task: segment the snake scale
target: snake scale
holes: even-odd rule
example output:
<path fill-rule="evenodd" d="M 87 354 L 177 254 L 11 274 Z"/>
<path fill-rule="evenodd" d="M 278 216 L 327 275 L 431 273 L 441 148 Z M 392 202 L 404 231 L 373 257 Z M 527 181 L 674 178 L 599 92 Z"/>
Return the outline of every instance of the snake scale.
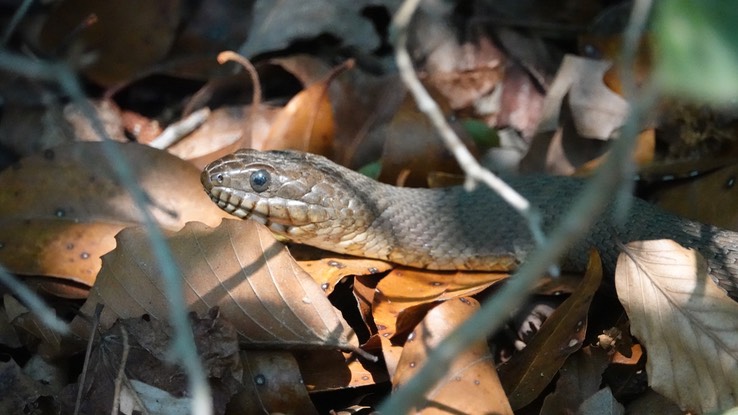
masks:
<path fill-rule="evenodd" d="M 256 220 L 294 241 L 335 252 L 380 259 L 414 267 L 439 270 L 513 270 L 536 247 L 525 220 L 496 194 L 482 185 L 470 193 L 461 187 L 430 189 L 400 188 L 378 182 L 317 155 L 291 151 L 260 151 L 243 149 L 210 163 L 202 173 L 201 180 L 211 199 L 226 211 L 241 218 Z M 612 273 L 622 243 L 638 240 L 673 239 L 684 246 L 696 249 L 706 258 L 712 277 L 733 297 L 738 298 L 738 233 L 688 220 L 665 212 L 641 199 L 634 198 L 625 222 L 617 227 L 610 219 L 610 206 L 583 239 L 571 247 L 560 263 L 563 270 L 584 272 L 591 247 L 599 249 L 606 272 Z M 550 231 L 567 211 L 584 184 L 582 179 L 548 176 L 519 176 L 506 181 L 541 211 L 544 231 Z"/>

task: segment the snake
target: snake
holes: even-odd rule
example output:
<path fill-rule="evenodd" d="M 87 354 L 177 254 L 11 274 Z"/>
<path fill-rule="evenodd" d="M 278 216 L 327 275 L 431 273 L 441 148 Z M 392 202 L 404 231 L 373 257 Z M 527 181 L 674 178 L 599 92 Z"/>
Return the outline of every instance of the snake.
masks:
<path fill-rule="evenodd" d="M 268 227 L 274 232 L 295 242 L 338 253 L 383 260 L 411 267 L 435 270 L 513 271 L 537 248 L 527 220 L 495 192 L 482 185 L 469 192 L 462 186 L 438 188 L 404 188 L 381 183 L 315 154 L 285 150 L 260 151 L 242 148 L 207 165 L 200 176 L 207 195 L 222 209 L 239 218 L 254 220 Z M 704 256 L 711 276 L 731 297 L 738 298 L 738 233 L 694 221 L 669 213 L 642 199 L 631 195 L 630 208 L 622 221 L 614 220 L 614 203 L 610 204 L 581 239 L 569 247 L 559 263 L 563 271 L 582 272 L 586 270 L 590 250 L 595 247 L 599 251 L 605 271 L 614 273 L 615 264 L 624 244 L 633 241 L 671 239 L 686 247 L 695 249 Z M 586 183 L 586 179 L 549 175 L 522 175 L 506 178 L 506 182 L 526 198 L 541 214 L 543 232 L 550 232 L 568 212 Z"/>

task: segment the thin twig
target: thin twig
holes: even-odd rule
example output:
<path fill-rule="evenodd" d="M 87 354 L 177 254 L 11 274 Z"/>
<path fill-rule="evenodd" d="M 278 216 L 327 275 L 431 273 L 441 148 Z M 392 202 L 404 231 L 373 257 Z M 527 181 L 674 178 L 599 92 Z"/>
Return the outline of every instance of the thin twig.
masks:
<path fill-rule="evenodd" d="M 23 0 L 11 19 L 6 28 L 0 41 L 0 47 L 6 46 L 11 37 L 21 20 L 25 17 L 27 13 L 34 1 L 35 0 Z"/>
<path fill-rule="evenodd" d="M 406 414 L 422 400 L 424 395 L 447 373 L 453 359 L 465 351 L 469 346 L 485 339 L 488 334 L 494 331 L 503 324 L 510 310 L 518 308 L 527 296 L 534 283 L 546 270 L 548 266 L 558 260 L 573 242 L 581 238 L 607 206 L 612 192 L 617 191 L 623 181 L 627 180 L 632 169 L 629 165 L 630 156 L 643 121 L 643 115 L 655 100 L 655 93 L 646 93 L 638 100 L 633 101 L 629 117 L 622 130 L 622 137 L 614 144 L 608 157 L 584 191 L 544 244 L 532 254 L 495 297 L 492 301 L 487 301 L 478 312 L 456 329 L 432 351 L 418 373 L 380 406 L 379 413 Z M 636 28 L 630 42 L 626 42 L 625 48 L 636 48 L 633 40 L 637 40 L 642 32 Z"/>
<path fill-rule="evenodd" d="M 210 115 L 210 109 L 206 107 L 198 110 L 190 114 L 184 118 L 175 122 L 168 126 L 165 130 L 149 143 L 149 146 L 158 149 L 165 149 L 171 146 L 190 134 L 204 123 Z"/>
<path fill-rule="evenodd" d="M 121 390 L 124 382 L 125 374 L 125 369 L 130 349 L 128 334 L 123 324 L 119 325 L 120 333 L 121 331 L 122 348 L 121 360 L 114 384 L 114 395 L 113 404 L 111 408 L 111 415 L 117 415 L 119 412 Z M 136 393 L 132 391 L 131 393 Z"/>
<path fill-rule="evenodd" d="M 78 389 L 75 404 L 74 415 L 78 414 L 81 408 L 82 394 L 83 396 L 86 381 L 86 377 L 89 370 L 89 367 L 92 350 L 94 343 L 94 339 L 99 327 L 100 318 L 103 307 L 101 304 L 97 304 L 94 311 L 93 317 L 92 326 L 86 348 L 83 366 L 78 383 Z"/>

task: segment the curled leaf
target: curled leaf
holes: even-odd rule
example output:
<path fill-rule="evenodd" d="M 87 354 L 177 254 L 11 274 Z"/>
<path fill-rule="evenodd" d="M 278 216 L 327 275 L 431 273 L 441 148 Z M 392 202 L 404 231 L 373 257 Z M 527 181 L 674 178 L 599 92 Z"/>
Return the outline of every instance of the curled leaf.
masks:
<path fill-rule="evenodd" d="M 619 256 L 616 273 L 616 286 L 619 298 L 630 318 L 632 332 L 644 345 L 648 353 L 646 368 L 650 386 L 656 391 L 679 404 L 682 409 L 703 413 L 719 411 L 736 406 L 738 397 L 738 379 L 735 375 L 738 370 L 738 306 L 709 277 L 705 260 L 695 251 L 684 248 L 672 240 L 630 242 L 625 252 Z"/>

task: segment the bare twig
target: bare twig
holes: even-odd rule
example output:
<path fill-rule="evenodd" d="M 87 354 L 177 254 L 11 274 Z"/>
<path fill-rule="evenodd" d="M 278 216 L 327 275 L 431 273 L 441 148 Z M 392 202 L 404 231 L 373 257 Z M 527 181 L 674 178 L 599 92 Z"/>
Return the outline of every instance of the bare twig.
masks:
<path fill-rule="evenodd" d="M 35 0 L 23 0 L 23 1 L 18 8 L 14 14 L 10 22 L 8 23 L 6 28 L 0 41 L 0 46 L 6 46 L 12 35 L 20 22 L 27 13 L 34 1 Z"/>
<path fill-rule="evenodd" d="M 192 398 L 192 413 L 210 415 L 212 411 L 210 388 L 197 352 L 192 331 L 187 316 L 187 308 L 182 297 L 182 285 L 181 274 L 161 230 L 157 225 L 148 207 L 149 198 L 137 184 L 135 176 L 129 164 L 121 161 L 124 159 L 106 132 L 101 121 L 85 96 L 75 73 L 66 64 L 40 62 L 0 50 L 0 69 L 6 69 L 26 76 L 57 82 L 76 104 L 91 123 L 95 132 L 102 138 L 102 153 L 140 210 L 148 239 L 160 270 L 170 311 L 170 320 L 174 330 L 174 336 L 172 348 L 173 352 L 188 374 L 189 388 Z"/>
<path fill-rule="evenodd" d="M 93 319 L 89 337 L 86 348 L 83 366 L 78 383 L 78 389 L 75 404 L 74 415 L 78 414 L 81 408 L 82 396 L 84 392 L 84 388 L 86 381 L 86 377 L 89 370 L 89 367 L 92 350 L 94 343 L 94 339 L 99 327 L 100 317 L 103 307 L 101 304 L 97 304 L 94 311 Z"/>
<path fill-rule="evenodd" d="M 123 349 L 122 350 L 121 359 L 118 372 L 117 373 L 114 384 L 114 395 L 113 404 L 111 408 L 111 415 L 117 415 L 119 412 L 121 389 L 124 382 L 125 374 L 125 368 L 130 350 L 130 346 L 127 331 L 123 325 L 119 326 L 121 334 L 122 345 Z"/>
<path fill-rule="evenodd" d="M 509 311 L 519 307 L 540 275 L 563 255 L 570 245 L 583 236 L 606 207 L 613 191 L 617 191 L 622 183 L 631 177 L 632 167 L 629 163 L 631 151 L 635 144 L 646 109 L 650 108 L 655 98 L 655 94 L 645 94 L 641 99 L 632 102 L 631 113 L 622 130 L 622 137 L 614 144 L 608 157 L 572 208 L 543 245 L 533 253 L 494 298 L 483 305 L 480 310 L 445 339 L 430 354 L 418 373 L 380 406 L 379 413 L 408 413 L 422 398 L 447 372 L 454 358 L 462 353 L 471 345 L 483 340 L 504 323 Z M 633 29 L 634 36 L 629 38 L 624 47 L 635 49 L 637 40 L 642 32 L 642 25 Z M 407 0 L 398 15 L 412 3 L 416 6 L 419 0 Z M 625 68 L 631 71 L 632 65 Z M 645 7 L 638 10 L 649 10 Z"/>
<path fill-rule="evenodd" d="M 191 133 L 206 121 L 210 114 L 210 108 L 201 108 L 182 119 L 168 126 L 165 130 L 149 143 L 149 146 L 158 149 L 166 149 Z"/>
<path fill-rule="evenodd" d="M 4 285 L 24 303 L 30 310 L 34 314 L 40 319 L 43 324 L 60 334 L 64 335 L 70 332 L 68 325 L 57 317 L 55 311 L 45 304 L 42 298 L 28 288 L 23 282 L 18 280 L 3 267 L 0 264 L 0 283 Z"/>

